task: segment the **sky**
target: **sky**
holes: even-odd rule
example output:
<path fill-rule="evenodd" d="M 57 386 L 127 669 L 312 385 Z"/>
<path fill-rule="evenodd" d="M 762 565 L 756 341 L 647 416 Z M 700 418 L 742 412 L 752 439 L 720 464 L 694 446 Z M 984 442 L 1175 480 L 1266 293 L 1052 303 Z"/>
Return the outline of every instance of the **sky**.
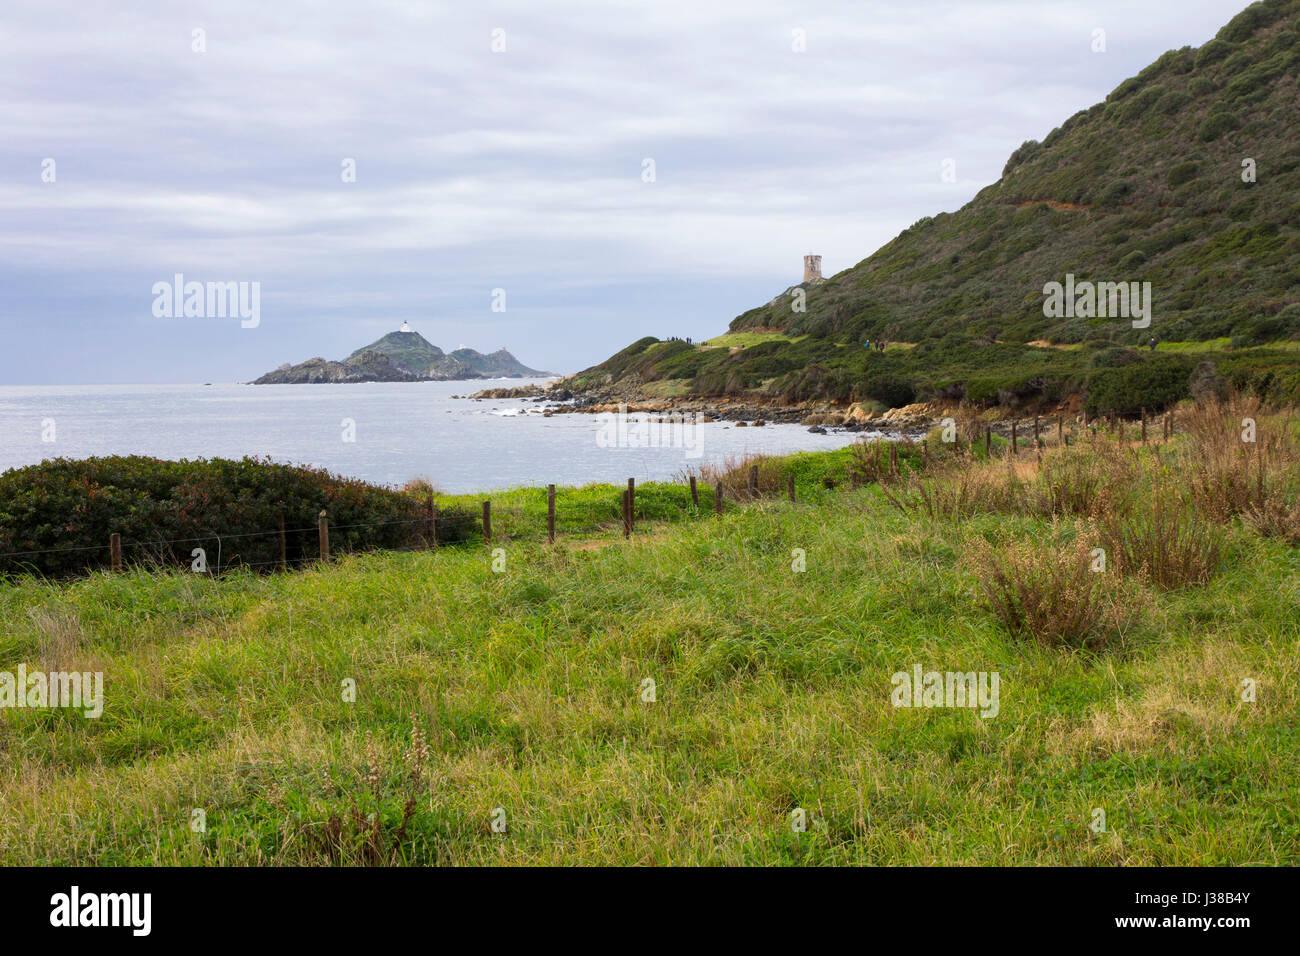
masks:
<path fill-rule="evenodd" d="M 644 335 L 707 338 L 801 279 L 804 254 L 821 254 L 825 276 L 855 265 L 920 217 L 957 209 L 999 176 L 1009 153 L 1095 103 L 1166 50 L 1206 42 L 1247 0 L 797 2 L 708 0 L 461 2 L 6 0 L 0 6 L 0 384 L 245 382 L 285 362 L 341 357 L 407 322 L 440 348 L 510 349 L 524 364 L 566 374 L 596 363 Z M 259 294 L 256 318 L 168 314 L 159 291 L 179 274 L 189 283 L 242 283 Z"/>

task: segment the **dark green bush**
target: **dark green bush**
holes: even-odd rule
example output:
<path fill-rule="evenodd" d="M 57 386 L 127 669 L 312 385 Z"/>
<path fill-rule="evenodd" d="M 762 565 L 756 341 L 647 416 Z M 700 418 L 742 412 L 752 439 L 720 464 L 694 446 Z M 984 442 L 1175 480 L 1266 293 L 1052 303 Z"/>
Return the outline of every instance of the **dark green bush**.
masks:
<path fill-rule="evenodd" d="M 1192 97 L 1178 89 L 1164 94 L 1156 104 L 1155 112 L 1165 115 L 1173 115 L 1191 102 Z"/>
<path fill-rule="evenodd" d="M 1137 414 L 1143 407 L 1149 412 L 1161 410 L 1188 396 L 1190 363 L 1181 356 L 1157 356 L 1120 367 L 1099 369 L 1088 380 L 1085 407 L 1089 414 L 1104 415 L 1124 415 Z"/>
<path fill-rule="evenodd" d="M 1194 179 L 1199 167 L 1199 163 L 1192 161 L 1175 164 L 1169 171 L 1167 178 L 1167 182 L 1170 188 L 1175 188 Z"/>
<path fill-rule="evenodd" d="M 1202 125 L 1198 135 L 1200 141 L 1210 141 L 1216 139 L 1228 131 L 1236 129 L 1240 124 L 1238 119 L 1231 114 L 1221 110 L 1216 110 L 1208 115 Z"/>
<path fill-rule="evenodd" d="M 887 373 L 869 379 L 862 390 L 866 396 L 892 408 L 904 406 L 915 402 L 916 390 L 914 383 L 906 377 Z"/>
<path fill-rule="evenodd" d="M 322 508 L 328 512 L 332 552 L 428 545 L 427 493 L 399 491 L 333 475 L 320 468 L 279 464 L 253 458 L 170 461 L 138 456 L 79 459 L 55 459 L 0 474 L 0 573 L 31 571 L 49 575 L 66 575 L 110 566 L 109 542 L 112 532 L 121 535 L 124 563 L 166 566 L 189 565 L 193 548 L 204 548 L 210 569 L 240 564 L 269 569 L 279 562 L 279 519 L 285 522 L 288 562 L 298 562 L 318 555 L 317 517 Z M 439 541 L 447 543 L 467 539 L 474 525 L 472 515 L 443 511 L 437 523 Z"/>

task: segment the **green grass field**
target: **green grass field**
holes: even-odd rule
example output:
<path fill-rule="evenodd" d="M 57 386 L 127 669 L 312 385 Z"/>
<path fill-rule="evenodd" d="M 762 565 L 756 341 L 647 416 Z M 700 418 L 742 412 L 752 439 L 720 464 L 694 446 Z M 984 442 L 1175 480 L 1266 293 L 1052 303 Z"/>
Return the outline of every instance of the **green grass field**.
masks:
<path fill-rule="evenodd" d="M 57 709 L 0 711 L 0 749 L 4 751 L 0 859 L 5 864 L 1174 864 L 1296 864 L 1300 858 L 1300 548 L 1233 518 L 1216 526 L 1225 550 L 1205 583 L 1161 589 L 1136 573 L 1116 583 L 1119 614 L 1101 650 L 1072 650 L 1013 634 L 985 604 L 971 542 L 1050 542 L 1066 533 L 1057 516 L 976 506 L 960 518 L 900 510 L 907 483 L 827 489 L 821 479 L 849 463 L 850 451 L 775 463 L 797 474 L 799 504 L 773 498 L 696 513 L 680 485 L 640 488 L 637 535 L 622 541 L 615 488 L 560 489 L 560 543 L 544 543 L 545 490 L 493 494 L 499 553 L 474 545 L 419 552 L 345 556 L 328 566 L 280 575 L 98 574 L 68 583 L 0 582 L 0 668 L 104 671 L 106 707 L 98 720 Z M 999 673 L 999 714 L 983 720 L 974 709 L 893 707 L 891 674 L 923 668 Z M 1158 483 L 1173 455 L 1141 448 L 1142 474 Z M 1028 489 L 1047 480 L 1021 455 Z M 1001 482 L 1004 465 L 968 465 Z M 1256 700 L 1242 700 L 1242 679 L 1256 681 Z M 1104 833 L 1089 827 L 1104 810 Z"/>

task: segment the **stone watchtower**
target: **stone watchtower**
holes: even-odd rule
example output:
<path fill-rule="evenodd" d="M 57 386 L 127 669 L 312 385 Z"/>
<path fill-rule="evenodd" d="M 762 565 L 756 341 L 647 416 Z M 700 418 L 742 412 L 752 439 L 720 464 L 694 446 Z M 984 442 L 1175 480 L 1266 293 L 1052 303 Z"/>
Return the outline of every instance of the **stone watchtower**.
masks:
<path fill-rule="evenodd" d="M 804 265 L 803 282 L 806 283 L 823 278 L 821 270 L 821 261 L 822 257 L 819 255 L 806 255 L 803 257 Z"/>

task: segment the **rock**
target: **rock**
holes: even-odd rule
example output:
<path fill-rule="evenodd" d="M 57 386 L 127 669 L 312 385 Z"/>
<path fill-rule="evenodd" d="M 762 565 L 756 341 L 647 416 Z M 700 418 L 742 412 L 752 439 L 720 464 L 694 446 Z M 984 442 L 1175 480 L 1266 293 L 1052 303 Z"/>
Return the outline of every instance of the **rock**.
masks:
<path fill-rule="evenodd" d="M 807 431 L 813 434 L 819 434 L 823 435 L 827 434 L 827 429 L 819 425 L 815 425 L 808 428 Z"/>
<path fill-rule="evenodd" d="M 826 412 L 814 412 L 804 417 L 800 424 L 807 426 L 839 425 L 843 418 L 843 415 Z"/>

